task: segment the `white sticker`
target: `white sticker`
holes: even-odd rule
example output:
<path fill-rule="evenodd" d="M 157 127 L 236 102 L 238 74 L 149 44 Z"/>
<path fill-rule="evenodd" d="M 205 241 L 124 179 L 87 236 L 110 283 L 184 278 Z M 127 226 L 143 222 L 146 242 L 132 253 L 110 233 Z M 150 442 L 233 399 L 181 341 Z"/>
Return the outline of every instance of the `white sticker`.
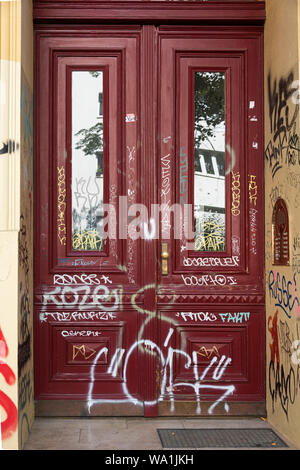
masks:
<path fill-rule="evenodd" d="M 249 106 L 250 109 L 254 109 L 255 107 L 255 101 L 250 101 Z"/>
<path fill-rule="evenodd" d="M 131 122 L 135 122 L 136 121 L 136 117 L 134 113 L 129 113 L 131 114 L 126 114 L 125 121 L 127 123 Z"/>

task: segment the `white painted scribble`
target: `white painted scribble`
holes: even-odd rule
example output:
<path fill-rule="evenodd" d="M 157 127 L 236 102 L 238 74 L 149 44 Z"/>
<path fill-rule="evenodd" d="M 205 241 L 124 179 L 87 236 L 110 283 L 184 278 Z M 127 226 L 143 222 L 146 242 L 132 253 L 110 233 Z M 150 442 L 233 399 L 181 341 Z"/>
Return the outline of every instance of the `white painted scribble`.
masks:
<path fill-rule="evenodd" d="M 164 342 L 164 348 L 169 347 L 164 355 L 161 348 L 153 341 L 146 339 L 142 339 L 134 342 L 127 352 L 125 358 L 123 368 L 123 391 L 125 398 L 121 399 L 99 399 L 93 398 L 93 388 L 95 377 L 94 373 L 95 367 L 99 358 L 102 354 L 108 355 L 108 348 L 102 348 L 98 353 L 93 362 L 90 373 L 90 381 L 88 393 L 87 404 L 88 411 L 90 412 L 93 405 L 107 403 L 131 403 L 137 406 L 152 405 L 166 399 L 170 399 L 170 410 L 174 412 L 174 390 L 181 387 L 189 387 L 193 389 L 196 398 L 197 408 L 197 414 L 201 413 L 200 400 L 200 391 L 204 390 L 207 391 L 212 390 L 216 393 L 220 392 L 220 395 L 208 409 L 208 413 L 212 414 L 216 406 L 224 401 L 224 407 L 227 413 L 229 408 L 226 398 L 233 393 L 235 389 L 234 385 L 220 385 L 214 383 L 220 381 L 227 367 L 231 362 L 231 358 L 222 355 L 219 361 L 215 355 L 200 377 L 198 372 L 197 355 L 196 351 L 193 351 L 192 357 L 184 351 L 179 349 L 175 349 L 168 345 L 170 339 L 173 333 L 173 329 L 171 327 Z M 130 358 L 136 348 L 143 346 L 145 350 L 156 351 L 158 357 L 161 363 L 162 375 L 161 385 L 159 397 L 155 400 L 143 402 L 134 397 L 128 388 L 127 379 Z M 185 369 L 192 369 L 194 376 L 194 382 L 174 382 L 174 359 L 176 355 L 182 355 L 185 359 Z M 124 349 L 118 348 L 115 352 L 108 368 L 107 373 L 115 377 L 122 358 L 125 352 Z M 208 383 L 208 374 L 210 370 L 212 373 L 211 378 L 213 383 Z"/>

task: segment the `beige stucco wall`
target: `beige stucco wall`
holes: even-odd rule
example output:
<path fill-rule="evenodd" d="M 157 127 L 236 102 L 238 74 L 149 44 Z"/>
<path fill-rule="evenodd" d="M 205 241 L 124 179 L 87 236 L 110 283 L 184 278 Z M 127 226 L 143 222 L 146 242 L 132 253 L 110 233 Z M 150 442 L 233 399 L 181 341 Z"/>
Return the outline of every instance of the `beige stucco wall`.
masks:
<path fill-rule="evenodd" d="M 18 424 L 19 449 L 23 447 L 34 419 L 34 378 L 33 355 L 33 39 L 32 0 L 22 0 L 21 21 L 21 86 L 20 109 L 21 132 L 20 149 L 21 153 L 20 172 L 20 216 L 19 239 L 19 272 L 18 293 L 19 297 L 18 318 L 19 323 L 18 334 Z"/>
<path fill-rule="evenodd" d="M 33 420 L 33 407 L 32 322 L 32 280 L 33 276 L 32 261 L 32 151 L 33 133 L 32 96 L 33 84 L 32 9 L 31 0 L 0 1 L 0 149 L 4 152 L 0 154 L 0 295 L 1 302 L 0 318 L 0 448 L 13 450 L 22 448 Z"/>
<path fill-rule="evenodd" d="M 266 229 L 266 336 L 267 417 L 270 423 L 300 449 L 300 343 L 298 344 L 300 337 L 300 151 L 299 128 L 300 124 L 298 104 L 299 96 L 299 4 L 299 0 L 266 0 L 267 19 L 265 26 L 265 195 Z M 279 197 L 285 200 L 289 215 L 289 236 L 290 261 L 289 266 L 273 265 L 272 215 L 275 202 Z"/>

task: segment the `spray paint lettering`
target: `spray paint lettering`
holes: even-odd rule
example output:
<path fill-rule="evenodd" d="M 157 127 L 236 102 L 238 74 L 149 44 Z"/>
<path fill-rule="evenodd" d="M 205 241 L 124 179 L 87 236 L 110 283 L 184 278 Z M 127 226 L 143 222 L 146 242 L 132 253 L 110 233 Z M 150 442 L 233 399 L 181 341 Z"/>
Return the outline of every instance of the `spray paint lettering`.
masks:
<path fill-rule="evenodd" d="M 272 298 L 275 302 L 275 307 L 281 308 L 290 319 L 293 311 L 297 319 L 300 312 L 300 303 L 296 293 L 297 292 L 296 275 L 293 276 L 293 280 L 286 280 L 286 277 L 278 272 L 271 270 L 268 277 L 268 286 L 270 298 Z"/>
<path fill-rule="evenodd" d="M 65 222 L 66 200 L 66 189 L 65 174 L 65 170 L 63 166 L 61 167 L 57 167 L 57 222 L 58 238 L 61 245 L 66 245 L 66 227 Z"/>
<path fill-rule="evenodd" d="M 293 165 L 300 164 L 300 152 L 299 137 L 296 133 L 296 122 L 299 112 L 299 106 L 291 103 L 291 99 L 294 95 L 296 91 L 293 71 L 286 77 L 282 77 L 279 81 L 271 79 L 271 73 L 268 77 L 268 97 L 269 109 L 270 131 L 272 136 L 265 150 L 265 157 L 268 162 L 272 172 L 272 179 L 278 171 L 282 168 L 284 164 Z"/>
<path fill-rule="evenodd" d="M 233 216 L 237 216 L 240 215 L 240 173 L 238 172 L 233 172 L 232 170 L 232 184 L 231 182 L 232 188 L 232 203 L 231 212 Z"/>
<path fill-rule="evenodd" d="M 249 179 L 248 183 L 249 199 L 250 204 L 253 204 L 255 207 L 256 205 L 258 192 L 258 188 L 256 180 L 256 175 L 248 175 Z"/>
<path fill-rule="evenodd" d="M 217 258 L 207 258 L 203 257 L 195 258 L 189 258 L 185 257 L 183 261 L 183 265 L 188 267 L 192 266 L 199 267 L 212 267 L 216 266 L 227 267 L 239 266 L 239 256 L 231 256 L 233 257 Z"/>
<path fill-rule="evenodd" d="M 276 403 L 279 403 L 288 420 L 290 406 L 294 404 L 300 389 L 300 370 L 299 349 L 300 341 L 292 338 L 289 325 L 285 322 L 278 319 L 279 312 L 277 309 L 274 316 L 269 316 L 268 321 L 268 330 L 271 335 L 270 352 L 269 375 L 269 391 L 272 402 L 272 411 L 274 412 Z"/>
<path fill-rule="evenodd" d="M 39 317 L 41 322 L 46 322 L 48 319 L 60 322 L 65 322 L 96 321 L 106 321 L 115 320 L 117 317 L 115 312 L 111 312 L 103 311 L 105 312 L 89 311 L 85 311 L 81 312 L 79 311 L 67 312 L 63 311 L 59 312 L 45 311 L 41 311 Z"/>
<path fill-rule="evenodd" d="M 126 398 L 118 400 L 102 399 L 93 399 L 93 391 L 95 376 L 95 369 L 97 362 L 103 354 L 107 358 L 108 348 L 104 347 L 97 353 L 90 371 L 90 382 L 87 405 L 89 412 L 92 406 L 99 403 L 122 403 L 130 402 L 137 406 L 152 405 L 166 398 L 170 400 L 171 411 L 174 411 L 174 390 L 181 387 L 188 387 L 193 389 L 196 398 L 197 414 L 201 413 L 200 398 L 200 391 L 205 390 L 205 391 L 212 390 L 220 395 L 210 407 L 208 411 L 211 415 L 217 405 L 225 401 L 224 406 L 227 413 L 229 409 L 226 398 L 234 392 L 235 388 L 233 385 L 222 385 L 216 384 L 222 377 L 227 367 L 231 362 L 231 358 L 227 358 L 223 354 L 220 360 L 214 355 L 209 364 L 199 377 L 197 351 L 193 351 L 192 357 L 187 353 L 181 350 L 172 348 L 168 344 L 173 332 L 171 327 L 164 343 L 165 352 L 153 341 L 146 339 L 142 339 L 134 342 L 127 352 L 125 356 L 123 368 L 123 391 Z M 128 387 L 127 380 L 127 376 L 130 363 L 130 359 L 136 348 L 141 346 L 152 352 L 155 351 L 161 362 L 162 376 L 160 391 L 158 399 L 148 402 L 142 402 L 133 396 Z M 185 368 L 193 370 L 194 382 L 174 382 L 174 360 L 179 354 L 185 358 Z M 125 350 L 120 348 L 115 351 L 108 369 L 106 371 L 115 377 Z M 208 383 L 208 378 L 210 371 L 213 383 Z"/>
<path fill-rule="evenodd" d="M 95 306 L 102 311 L 114 311 L 122 309 L 122 288 L 115 288 L 111 290 L 105 285 L 95 285 L 97 286 L 81 285 L 76 287 L 66 285 L 62 286 L 57 286 L 51 291 L 43 295 L 43 304 L 40 315 L 40 320 L 45 321 L 45 313 L 48 305 L 55 305 L 58 310 L 68 307 L 74 307 L 80 310 L 91 310 L 91 307 Z"/>
<path fill-rule="evenodd" d="M 15 405 L 11 399 L 0 389 L 0 405 L 4 410 L 6 415 L 6 419 L 1 423 L 1 428 L 0 441 L 10 438 L 17 428 L 17 409 Z M 0 327 L 0 373 L 4 378 L 6 383 L 10 386 L 15 384 L 16 380 L 15 375 L 10 366 L 5 362 L 9 352 L 7 344 L 1 329 Z M 1 413 L 2 417 L 4 415 Z"/>
<path fill-rule="evenodd" d="M 254 254 L 255 256 L 257 253 L 257 216 L 258 212 L 256 208 L 251 207 L 249 212 L 250 218 L 250 253 Z"/>
<path fill-rule="evenodd" d="M 247 322 L 249 320 L 250 316 L 250 312 L 236 312 L 230 313 L 232 312 L 228 312 L 224 313 L 219 313 L 219 315 L 224 323 L 231 323 L 229 322 L 236 323 L 242 323 L 243 321 Z"/>
<path fill-rule="evenodd" d="M 237 283 L 236 279 L 234 277 L 217 274 L 217 275 L 187 276 L 181 275 L 185 285 L 188 286 L 207 286 L 211 285 L 215 286 L 234 285 L 238 284 Z"/>

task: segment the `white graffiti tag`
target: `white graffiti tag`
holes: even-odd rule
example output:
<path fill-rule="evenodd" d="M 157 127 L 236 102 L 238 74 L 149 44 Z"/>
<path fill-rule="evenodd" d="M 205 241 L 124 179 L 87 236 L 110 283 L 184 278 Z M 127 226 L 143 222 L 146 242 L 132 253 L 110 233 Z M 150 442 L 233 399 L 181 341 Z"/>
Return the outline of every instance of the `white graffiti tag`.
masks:
<path fill-rule="evenodd" d="M 217 274 L 218 275 L 207 275 L 197 276 L 191 275 L 193 276 L 187 276 L 181 275 L 183 281 L 186 286 L 207 286 L 211 285 L 215 286 L 234 285 L 238 284 L 237 283 L 236 279 L 234 277 Z"/>
<path fill-rule="evenodd" d="M 173 332 L 173 328 L 170 328 L 163 347 L 167 348 L 165 353 L 162 350 L 155 342 L 147 339 L 141 339 L 133 343 L 127 352 L 125 356 L 123 367 L 123 392 L 126 398 L 118 399 L 99 399 L 93 398 L 93 390 L 95 378 L 95 368 L 99 358 L 103 353 L 107 358 L 108 348 L 102 348 L 98 353 L 93 362 L 90 373 L 90 381 L 88 393 L 87 406 L 89 413 L 93 405 L 105 403 L 131 403 L 138 406 L 151 405 L 155 404 L 165 399 L 170 399 L 171 411 L 174 411 L 174 391 L 181 387 L 188 387 L 192 388 L 196 399 L 197 409 L 197 414 L 201 413 L 200 399 L 202 391 L 212 391 L 221 395 L 209 408 L 207 413 L 212 414 L 216 406 L 224 401 L 225 412 L 229 412 L 229 406 L 225 399 L 235 391 L 234 385 L 223 385 L 217 384 L 224 374 L 227 367 L 231 362 L 231 358 L 227 358 L 223 354 L 219 360 L 215 355 L 211 360 L 209 364 L 200 376 L 198 370 L 198 356 L 196 351 L 192 351 L 192 357 L 183 350 L 167 347 Z M 130 391 L 127 379 L 130 361 L 131 357 L 137 348 L 142 347 L 147 351 L 155 351 L 160 361 L 162 373 L 162 377 L 160 391 L 158 398 L 154 400 L 143 402 L 137 399 Z M 185 360 L 184 368 L 193 370 L 194 381 L 190 382 L 174 382 L 174 361 L 177 355 L 181 355 Z M 125 353 L 125 349 L 117 348 L 107 369 L 107 373 L 115 377 L 119 368 L 123 357 Z M 211 384 L 208 376 L 211 371 Z"/>
<path fill-rule="evenodd" d="M 91 286 L 84 285 L 73 287 L 67 285 L 63 286 L 57 286 L 51 291 L 43 295 L 43 303 L 40 315 L 41 321 L 45 320 L 45 313 L 48 306 L 54 305 L 57 310 L 67 309 L 72 307 L 78 310 L 92 310 L 96 308 L 103 311 L 111 311 L 122 310 L 122 288 L 115 288 L 110 290 L 107 286 L 103 285 Z"/>

